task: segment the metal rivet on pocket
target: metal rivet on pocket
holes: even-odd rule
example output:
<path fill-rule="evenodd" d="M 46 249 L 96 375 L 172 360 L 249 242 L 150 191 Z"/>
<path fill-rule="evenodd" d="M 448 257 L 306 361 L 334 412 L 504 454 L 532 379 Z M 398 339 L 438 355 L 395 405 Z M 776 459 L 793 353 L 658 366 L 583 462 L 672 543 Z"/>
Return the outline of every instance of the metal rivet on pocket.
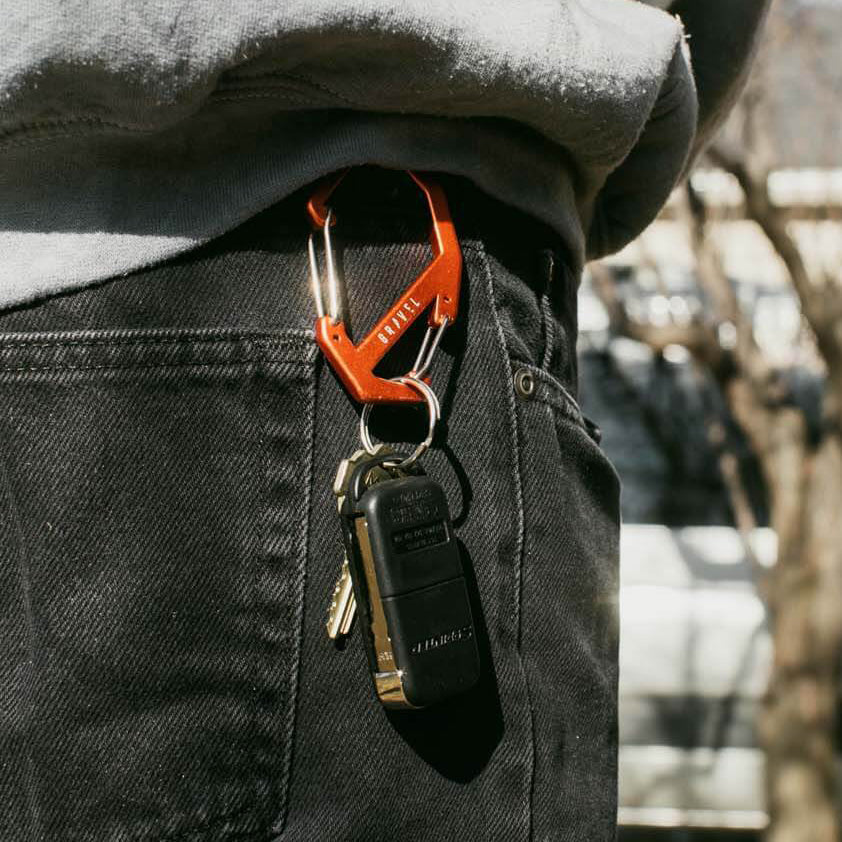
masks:
<path fill-rule="evenodd" d="M 535 379 L 533 374 L 527 369 L 519 369 L 514 376 L 514 384 L 516 392 L 523 398 L 530 398 L 533 394 L 535 390 Z"/>

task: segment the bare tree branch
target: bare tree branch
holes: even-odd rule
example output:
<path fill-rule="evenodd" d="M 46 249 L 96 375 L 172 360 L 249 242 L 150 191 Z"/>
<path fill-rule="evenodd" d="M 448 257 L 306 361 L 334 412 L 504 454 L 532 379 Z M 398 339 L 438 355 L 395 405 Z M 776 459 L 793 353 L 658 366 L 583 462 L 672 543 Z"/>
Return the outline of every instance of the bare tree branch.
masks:
<path fill-rule="evenodd" d="M 798 245 L 787 229 L 787 216 L 771 201 L 768 190 L 768 172 L 756 174 L 751 171 L 745 161 L 728 153 L 722 145 L 714 144 L 708 150 L 709 157 L 717 165 L 734 176 L 742 189 L 745 199 L 747 216 L 757 223 L 784 264 L 800 302 L 802 310 L 816 337 L 817 345 L 829 368 L 833 368 L 842 358 L 842 337 L 836 327 L 842 313 L 839 288 L 827 283 L 825 277 L 822 283 L 816 283 L 811 277 Z"/>

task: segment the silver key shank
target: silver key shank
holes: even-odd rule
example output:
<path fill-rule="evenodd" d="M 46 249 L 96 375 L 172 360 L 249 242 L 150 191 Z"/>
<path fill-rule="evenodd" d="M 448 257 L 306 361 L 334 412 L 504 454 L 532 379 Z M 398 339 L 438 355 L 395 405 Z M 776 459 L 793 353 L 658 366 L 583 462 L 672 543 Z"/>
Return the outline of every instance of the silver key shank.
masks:
<path fill-rule="evenodd" d="M 334 588 L 326 624 L 328 637 L 334 640 L 349 633 L 356 613 L 356 603 L 348 559 L 346 555 L 343 562 L 340 573 Z M 371 456 L 362 448 L 340 463 L 334 483 L 333 489 L 336 496 L 338 509 L 341 511 L 347 491 L 347 485 L 357 465 Z M 375 451 L 379 454 L 387 454 L 391 450 L 384 445 L 379 445 Z"/>

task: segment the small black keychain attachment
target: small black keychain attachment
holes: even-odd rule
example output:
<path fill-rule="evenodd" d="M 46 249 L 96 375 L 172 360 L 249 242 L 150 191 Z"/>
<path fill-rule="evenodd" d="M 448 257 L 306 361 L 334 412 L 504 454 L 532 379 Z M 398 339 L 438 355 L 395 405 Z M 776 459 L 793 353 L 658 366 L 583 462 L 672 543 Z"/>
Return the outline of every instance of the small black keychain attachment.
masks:
<path fill-rule="evenodd" d="M 340 506 L 343 534 L 359 621 L 377 694 L 383 705 L 392 708 L 417 708 L 435 704 L 472 687 L 479 679 L 479 659 L 469 598 L 457 542 L 443 489 L 415 463 L 404 468 L 399 467 L 404 458 L 381 446 L 375 457 L 362 451 L 348 463 L 342 483 L 345 487 Z"/>

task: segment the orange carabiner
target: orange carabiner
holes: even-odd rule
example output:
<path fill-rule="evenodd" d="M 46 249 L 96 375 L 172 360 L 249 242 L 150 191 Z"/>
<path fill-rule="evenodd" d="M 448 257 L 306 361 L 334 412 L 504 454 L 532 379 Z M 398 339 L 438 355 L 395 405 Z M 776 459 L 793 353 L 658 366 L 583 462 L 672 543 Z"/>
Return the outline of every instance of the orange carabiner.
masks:
<path fill-rule="evenodd" d="M 346 173 L 321 184 L 308 202 L 307 209 L 314 227 L 324 232 L 332 306 L 329 313 L 324 312 L 315 255 L 311 237 L 310 246 L 311 271 L 318 313 L 315 325 L 316 341 L 350 394 L 361 403 L 417 403 L 425 400 L 419 391 L 404 383 L 376 376 L 373 370 L 389 350 L 422 313 L 429 308 L 428 325 L 441 331 L 455 320 L 458 310 L 462 265 L 462 256 L 444 192 L 438 184 L 408 171 L 427 199 L 432 219 L 430 239 L 434 258 L 364 339 L 355 345 L 349 337 L 335 305 L 338 298 L 330 239 L 330 228 L 335 220 L 326 202 Z M 419 360 L 427 345 L 426 338 Z"/>

